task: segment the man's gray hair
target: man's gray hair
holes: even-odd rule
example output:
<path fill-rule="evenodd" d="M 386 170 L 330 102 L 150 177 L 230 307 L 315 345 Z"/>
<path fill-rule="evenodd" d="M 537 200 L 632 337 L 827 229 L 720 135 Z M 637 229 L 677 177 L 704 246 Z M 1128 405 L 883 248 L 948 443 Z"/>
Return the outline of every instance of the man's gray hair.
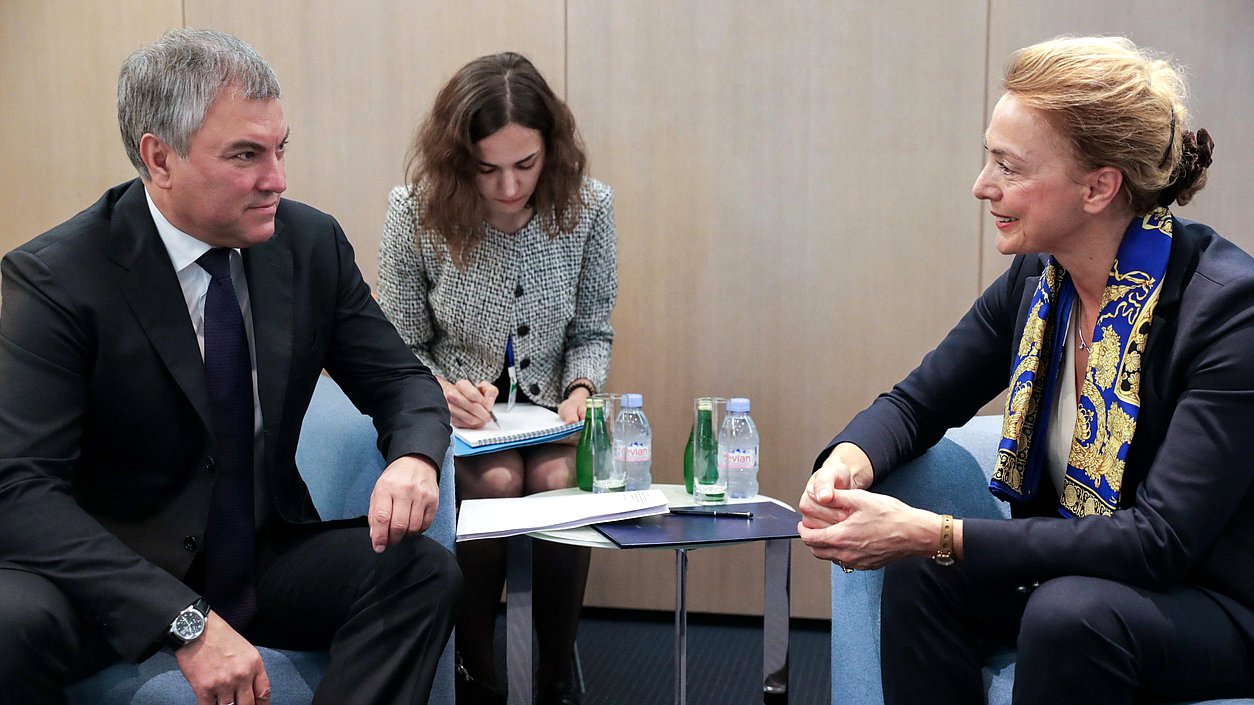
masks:
<path fill-rule="evenodd" d="M 151 178 L 140 154 L 140 140 L 145 133 L 152 133 L 171 146 L 180 157 L 187 157 L 191 138 L 202 126 L 209 105 L 225 90 L 231 90 L 237 97 L 253 100 L 279 99 L 281 90 L 275 73 L 253 47 L 229 34 L 209 30 L 177 29 L 166 33 L 154 43 L 136 50 L 125 60 L 119 75 L 117 102 L 119 126 L 126 153 L 144 180 Z"/>

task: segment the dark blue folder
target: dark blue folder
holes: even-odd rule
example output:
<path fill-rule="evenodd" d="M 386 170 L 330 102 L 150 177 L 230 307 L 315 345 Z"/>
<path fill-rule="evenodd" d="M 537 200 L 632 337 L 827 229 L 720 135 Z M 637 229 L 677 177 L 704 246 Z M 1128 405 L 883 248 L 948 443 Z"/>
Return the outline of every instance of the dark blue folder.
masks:
<path fill-rule="evenodd" d="M 796 512 L 773 502 L 722 504 L 715 508 L 727 511 L 752 512 L 753 518 L 721 517 L 686 514 L 662 514 L 594 525 L 595 529 L 622 548 L 668 547 L 689 544 L 706 544 L 794 538 L 798 538 L 797 525 L 802 517 Z"/>

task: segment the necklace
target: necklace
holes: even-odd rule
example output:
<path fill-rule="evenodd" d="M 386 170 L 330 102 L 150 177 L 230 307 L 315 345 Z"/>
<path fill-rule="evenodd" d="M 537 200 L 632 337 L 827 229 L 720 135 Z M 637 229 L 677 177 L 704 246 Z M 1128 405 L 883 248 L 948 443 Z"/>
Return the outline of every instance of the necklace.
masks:
<path fill-rule="evenodd" d="M 1078 344 L 1081 350 L 1087 353 L 1091 353 L 1093 346 L 1086 342 L 1079 324 L 1077 324 L 1076 333 Z"/>
<path fill-rule="evenodd" d="M 1082 330 L 1083 326 L 1083 306 L 1081 302 L 1076 308 L 1076 320 L 1075 331 L 1079 348 L 1086 353 L 1092 353 L 1092 345 L 1085 340 Z"/>

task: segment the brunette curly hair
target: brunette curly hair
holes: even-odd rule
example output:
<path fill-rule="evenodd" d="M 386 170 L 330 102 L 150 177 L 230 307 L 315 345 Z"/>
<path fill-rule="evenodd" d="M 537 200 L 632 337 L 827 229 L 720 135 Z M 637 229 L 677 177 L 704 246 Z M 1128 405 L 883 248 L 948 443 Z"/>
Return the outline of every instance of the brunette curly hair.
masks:
<path fill-rule="evenodd" d="M 475 246 L 484 239 L 488 209 L 476 188 L 474 144 L 511 123 L 540 132 L 543 140 L 545 162 L 530 204 L 551 238 L 574 230 L 584 205 L 579 194 L 588 161 L 570 109 L 558 98 L 532 63 L 520 54 L 507 52 L 478 58 L 461 68 L 438 93 L 431 111 L 416 132 L 406 166 L 407 182 L 416 194 L 422 193 L 415 214 L 424 229 L 443 238 L 456 265 L 465 269 Z"/>
<path fill-rule="evenodd" d="M 1124 198 L 1134 214 L 1145 214 L 1160 205 L 1187 204 L 1205 184 L 1214 143 L 1205 130 L 1186 131 L 1190 116 L 1185 101 L 1185 81 L 1179 69 L 1122 37 L 1061 37 L 1018 50 L 1007 60 L 1003 87 L 1025 105 L 1042 111 L 1068 141 L 1076 157 L 1089 168 L 1112 166 L 1122 171 Z"/>

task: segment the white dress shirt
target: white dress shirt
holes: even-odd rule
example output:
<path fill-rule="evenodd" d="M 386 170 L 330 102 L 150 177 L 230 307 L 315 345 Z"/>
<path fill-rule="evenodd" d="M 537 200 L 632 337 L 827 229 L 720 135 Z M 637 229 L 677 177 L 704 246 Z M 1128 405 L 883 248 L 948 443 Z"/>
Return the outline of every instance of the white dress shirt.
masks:
<path fill-rule="evenodd" d="M 168 221 L 145 190 L 145 194 L 153 220 L 175 270 L 198 342 L 203 362 L 205 346 L 204 312 L 211 275 L 195 262 L 213 247 L 180 230 Z M 254 406 L 254 470 L 260 470 L 263 458 L 262 417 L 257 386 L 257 369 L 254 336 L 249 295 L 240 250 L 233 247 L 230 257 L 231 275 L 236 295 L 240 305 L 249 345 Z M 255 513 L 259 530 L 267 513 L 261 510 L 268 505 L 268 497 L 261 473 L 254 471 Z"/>

